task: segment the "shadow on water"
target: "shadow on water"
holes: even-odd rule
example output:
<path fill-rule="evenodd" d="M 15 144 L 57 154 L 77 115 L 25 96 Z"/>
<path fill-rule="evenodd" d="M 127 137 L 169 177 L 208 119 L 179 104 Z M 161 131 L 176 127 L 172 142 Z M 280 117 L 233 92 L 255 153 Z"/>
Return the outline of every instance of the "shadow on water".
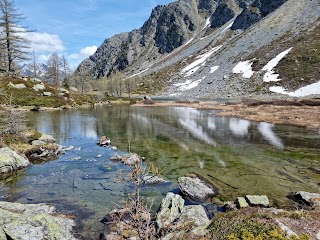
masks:
<path fill-rule="evenodd" d="M 154 199 L 154 212 L 168 191 L 172 191 L 178 187 L 177 182 L 178 177 L 188 173 L 194 172 L 206 178 L 219 188 L 222 199 L 230 200 L 246 194 L 266 194 L 275 203 L 282 204 L 289 191 L 319 191 L 320 175 L 311 169 L 318 169 L 320 164 L 320 134 L 297 127 L 275 125 L 267 123 L 252 122 L 245 120 L 215 116 L 215 111 L 175 107 L 132 107 L 125 105 L 115 105 L 111 107 L 105 106 L 88 109 L 45 112 L 28 112 L 29 126 L 41 132 L 53 135 L 60 144 L 75 147 L 57 160 L 35 165 L 0 183 L 0 199 L 24 203 L 49 202 L 57 205 L 59 209 L 81 218 L 83 223 L 84 238 L 95 238 L 101 227 L 98 222 L 108 212 L 121 203 L 132 190 L 132 186 L 124 182 L 118 182 L 118 171 L 128 169 L 121 164 L 109 160 L 113 154 L 125 155 L 129 150 L 145 157 L 147 164 L 152 163 L 162 171 L 162 175 L 172 183 L 167 185 L 143 187 L 143 194 L 150 202 Z M 95 144 L 102 135 L 109 136 L 113 145 L 119 149 L 101 148 Z"/>

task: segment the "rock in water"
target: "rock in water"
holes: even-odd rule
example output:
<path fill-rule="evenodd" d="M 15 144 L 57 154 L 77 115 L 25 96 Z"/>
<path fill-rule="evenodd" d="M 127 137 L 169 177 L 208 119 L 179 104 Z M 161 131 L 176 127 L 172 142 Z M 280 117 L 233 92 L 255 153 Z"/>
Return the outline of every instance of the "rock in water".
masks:
<path fill-rule="evenodd" d="M 102 136 L 99 141 L 98 144 L 100 146 L 109 146 L 111 144 L 111 140 L 108 138 L 110 137 Z"/>
<path fill-rule="evenodd" d="M 44 134 L 42 134 L 40 138 L 38 140 L 42 141 L 46 143 L 55 143 L 56 141 L 52 135 Z"/>
<path fill-rule="evenodd" d="M 18 154 L 14 151 L 9 148 L 0 148 L 0 178 L 2 174 L 5 174 L 13 172 L 13 171 L 27 167 L 30 163 L 28 159 L 24 156 L 22 156 Z"/>
<path fill-rule="evenodd" d="M 24 240 L 37 239 L 65 239 L 72 240 L 77 239 L 71 234 L 76 223 L 66 216 L 59 214 L 59 215 L 55 213 L 55 208 L 52 206 L 44 204 L 25 204 L 4 202 L 0 202 L 0 239 L 20 239 Z M 3 235 L 4 232 L 6 236 L 5 238 L 1 238 L 1 234 Z"/>
<path fill-rule="evenodd" d="M 182 193 L 189 197 L 193 200 L 199 201 L 203 201 L 209 197 L 217 194 L 211 187 L 198 177 L 181 177 L 178 179 L 179 185 L 179 187 Z"/>

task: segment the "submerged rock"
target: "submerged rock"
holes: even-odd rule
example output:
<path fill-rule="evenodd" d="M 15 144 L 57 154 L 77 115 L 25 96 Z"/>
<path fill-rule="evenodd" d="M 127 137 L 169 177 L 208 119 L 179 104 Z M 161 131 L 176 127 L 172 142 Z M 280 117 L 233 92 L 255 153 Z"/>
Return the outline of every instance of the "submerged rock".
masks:
<path fill-rule="evenodd" d="M 162 183 L 166 183 L 169 182 L 160 177 L 156 176 L 145 176 L 143 179 L 145 184 L 149 184 L 149 185 Z"/>
<path fill-rule="evenodd" d="M 22 156 L 17 153 L 9 148 L 8 147 L 6 148 L 0 148 L 0 178 L 2 174 L 6 174 L 11 173 L 16 170 L 21 169 L 27 167 L 30 163 L 26 156 Z"/>
<path fill-rule="evenodd" d="M 73 227 L 75 227 L 75 222 L 66 216 L 60 214 L 56 214 L 54 207 L 46 204 L 25 204 L 4 202 L 0 202 L 0 239 L 20 239 L 24 240 L 35 239 L 68 239 L 72 240 L 77 238 L 72 235 Z M 5 238 L 1 238 L 1 235 L 5 235 Z"/>
<path fill-rule="evenodd" d="M 193 200 L 199 201 L 203 201 L 207 199 L 210 196 L 216 195 L 218 191 L 214 191 L 213 187 L 210 186 L 202 180 L 196 176 L 192 177 L 181 177 L 178 179 L 179 185 L 179 187 L 182 193 L 187 196 Z"/>

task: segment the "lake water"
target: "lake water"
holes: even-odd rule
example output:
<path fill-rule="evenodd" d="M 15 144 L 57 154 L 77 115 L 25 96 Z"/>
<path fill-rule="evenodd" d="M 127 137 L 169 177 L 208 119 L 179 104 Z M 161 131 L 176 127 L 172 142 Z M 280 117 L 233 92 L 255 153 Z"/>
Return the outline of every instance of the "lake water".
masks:
<path fill-rule="evenodd" d="M 304 190 L 302 191 L 320 192 L 320 175 L 313 170 L 320 167 L 320 136 L 318 132 L 306 130 L 302 128 L 269 124 L 216 116 L 214 111 L 175 107 L 139 107 L 124 105 L 115 105 L 111 106 L 101 106 L 90 109 L 26 113 L 29 126 L 43 133 L 52 134 L 60 145 L 75 147 L 57 160 L 32 166 L 5 180 L 0 183 L 0 200 L 13 201 L 24 203 L 51 202 L 58 206 L 63 212 L 73 214 L 83 220 L 85 238 L 97 237 L 102 226 L 99 221 L 107 212 L 116 207 L 132 190 L 132 185 L 117 181 L 120 169 L 128 169 L 120 163 L 113 162 L 108 159 L 115 154 L 126 155 L 130 144 L 130 150 L 146 158 L 146 163 L 152 163 L 162 171 L 162 176 L 171 182 L 165 185 L 144 187 L 143 193 L 149 201 L 154 198 L 154 210 L 158 206 L 160 201 L 168 191 L 176 190 L 178 177 L 191 172 L 196 172 L 209 180 L 220 189 L 220 199 L 233 200 L 237 197 L 247 194 L 266 194 L 273 204 L 280 206 L 288 203 L 286 196 L 290 192 Z M 100 147 L 95 144 L 102 135 L 109 136 L 118 150 Z"/>

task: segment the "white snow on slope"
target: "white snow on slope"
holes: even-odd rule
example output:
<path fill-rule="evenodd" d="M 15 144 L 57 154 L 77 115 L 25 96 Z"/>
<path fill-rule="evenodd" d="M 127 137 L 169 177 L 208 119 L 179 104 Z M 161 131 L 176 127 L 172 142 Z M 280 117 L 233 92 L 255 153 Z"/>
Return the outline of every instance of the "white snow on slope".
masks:
<path fill-rule="evenodd" d="M 211 66 L 210 73 L 213 73 L 218 70 L 219 66 L 213 66 L 212 68 Z"/>
<path fill-rule="evenodd" d="M 254 71 L 252 69 L 252 64 L 253 64 L 252 60 L 246 60 L 248 61 L 239 62 L 233 69 L 233 73 L 240 73 L 238 74 L 242 73 L 242 76 L 245 78 L 250 78 L 254 73 Z"/>
<path fill-rule="evenodd" d="M 202 30 L 204 30 L 206 27 L 207 29 L 207 27 L 210 23 L 210 17 L 206 19 L 206 21 L 205 25 Z"/>
<path fill-rule="evenodd" d="M 186 74 L 186 76 L 189 76 L 196 72 L 200 67 L 205 65 L 207 59 L 215 52 L 219 50 L 222 46 L 221 45 L 214 48 L 208 52 L 197 57 L 198 59 L 190 64 L 186 67 L 182 69 L 181 73 L 184 74 Z"/>
<path fill-rule="evenodd" d="M 184 91 L 189 90 L 198 86 L 200 83 L 205 77 L 196 81 L 188 80 L 186 82 L 182 83 L 175 84 L 173 85 L 177 86 L 179 91 Z"/>
<path fill-rule="evenodd" d="M 285 89 L 283 87 L 277 86 L 270 87 L 269 90 L 272 92 L 289 95 L 289 96 L 296 97 L 302 97 L 314 94 L 320 94 L 320 81 L 315 83 L 314 83 L 301 88 L 293 92 L 289 92 Z"/>
<path fill-rule="evenodd" d="M 143 73 L 149 70 L 149 68 L 147 68 L 141 71 L 126 78 L 126 79 L 134 77 Z"/>
<path fill-rule="evenodd" d="M 228 29 L 231 28 L 234 22 L 231 23 L 225 28 L 220 32 L 223 33 Z"/>
<path fill-rule="evenodd" d="M 263 79 L 264 82 L 279 81 L 282 79 L 278 79 L 279 74 L 275 74 L 273 68 L 277 66 L 280 61 L 292 50 L 292 47 L 284 51 L 279 54 L 274 58 L 267 63 L 262 69 L 262 71 L 266 71 L 266 72 Z"/>

